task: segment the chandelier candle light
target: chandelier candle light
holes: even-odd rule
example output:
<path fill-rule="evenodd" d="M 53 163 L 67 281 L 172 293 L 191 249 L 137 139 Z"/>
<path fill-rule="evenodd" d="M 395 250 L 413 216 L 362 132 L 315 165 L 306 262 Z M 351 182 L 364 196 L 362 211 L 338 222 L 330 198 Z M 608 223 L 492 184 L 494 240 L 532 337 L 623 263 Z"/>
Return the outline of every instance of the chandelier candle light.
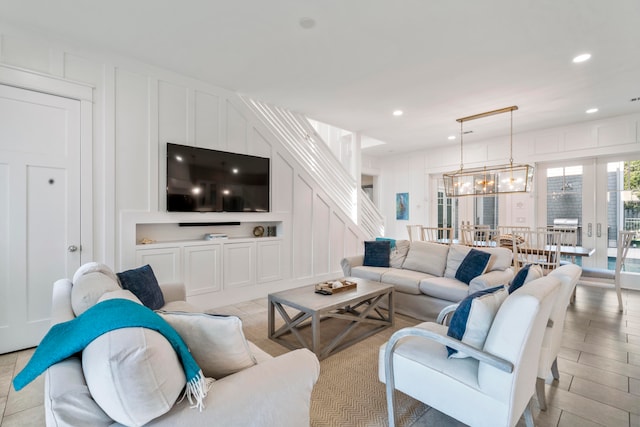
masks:
<path fill-rule="evenodd" d="M 460 124 L 460 142 L 461 162 L 459 170 L 443 174 L 444 186 L 447 197 L 474 196 L 479 196 L 512 193 L 529 192 L 532 186 L 534 166 L 513 163 L 512 147 L 513 143 L 513 111 L 518 109 L 517 105 L 457 119 Z M 486 117 L 507 112 L 511 113 L 510 130 L 510 153 L 509 164 L 494 166 L 486 166 L 468 169 L 463 169 L 463 122 Z"/>

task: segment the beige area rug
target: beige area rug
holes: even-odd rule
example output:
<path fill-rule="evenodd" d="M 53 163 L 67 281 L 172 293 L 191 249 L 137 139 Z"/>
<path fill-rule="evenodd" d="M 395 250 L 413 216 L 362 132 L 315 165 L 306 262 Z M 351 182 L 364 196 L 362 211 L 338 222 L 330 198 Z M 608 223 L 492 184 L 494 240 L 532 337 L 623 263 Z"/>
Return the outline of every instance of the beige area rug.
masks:
<path fill-rule="evenodd" d="M 395 330 L 420 323 L 414 319 L 397 314 L 394 327 L 384 330 L 321 361 L 320 375 L 312 393 L 311 410 L 311 426 L 316 427 L 352 426 L 375 427 L 387 425 L 387 415 L 385 385 L 378 380 L 378 352 L 380 345 L 386 342 Z M 223 313 L 239 315 L 243 320 L 243 324 L 246 337 L 267 352 L 275 356 L 285 353 L 289 350 L 267 338 L 267 315 L 265 302 L 263 311 L 256 307 L 253 313 L 232 312 L 228 310 Z M 396 392 L 396 420 L 398 426 L 410 426 L 430 408 L 400 392 Z M 332 335 L 333 326 L 323 323 L 321 333 L 323 339 Z"/>

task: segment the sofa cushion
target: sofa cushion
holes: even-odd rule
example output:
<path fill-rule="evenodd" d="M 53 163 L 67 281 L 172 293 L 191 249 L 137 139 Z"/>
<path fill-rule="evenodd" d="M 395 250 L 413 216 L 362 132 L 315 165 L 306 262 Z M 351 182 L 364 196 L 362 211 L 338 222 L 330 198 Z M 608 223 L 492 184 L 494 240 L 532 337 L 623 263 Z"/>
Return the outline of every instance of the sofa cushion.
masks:
<path fill-rule="evenodd" d="M 490 329 L 496 314 L 500 306 L 507 296 L 508 292 L 505 286 L 499 286 L 474 293 L 462 300 L 452 316 L 447 333 L 447 335 L 457 339 L 469 345 L 478 349 L 482 349 L 488 333 Z M 447 346 L 449 358 L 465 358 L 470 356 Z"/>
<path fill-rule="evenodd" d="M 243 333 L 241 320 L 235 316 L 222 316 L 203 313 L 169 312 L 160 311 L 156 312 L 167 321 L 178 333 L 186 343 L 192 355 L 202 370 L 205 376 L 218 379 L 252 366 L 257 363 L 250 350 L 249 345 Z"/>
<path fill-rule="evenodd" d="M 457 270 L 455 278 L 467 284 L 474 278 L 484 273 L 487 268 L 488 263 L 491 256 L 489 253 L 481 251 L 472 248 L 465 257 Z"/>
<path fill-rule="evenodd" d="M 396 291 L 410 294 L 419 295 L 421 294 L 419 287 L 421 280 L 433 276 L 417 271 L 401 269 L 391 269 L 382 275 L 382 282 L 394 285 Z"/>
<path fill-rule="evenodd" d="M 390 251 L 390 241 L 364 241 L 364 255 L 363 264 L 364 266 L 379 267 L 389 267 Z"/>
<path fill-rule="evenodd" d="M 93 340 L 82 352 L 82 367 L 87 384 L 93 398 L 107 415 L 119 423 L 130 426 L 140 426 L 169 411 L 179 396 L 186 383 L 184 370 L 175 351 L 167 339 L 157 331 L 138 327 L 116 329 L 106 333 Z"/>
<path fill-rule="evenodd" d="M 382 281 L 382 275 L 390 270 L 389 268 L 379 267 L 356 266 L 351 269 L 351 276 L 355 277 L 379 282 Z"/>
<path fill-rule="evenodd" d="M 79 275 L 73 284 L 71 291 L 71 304 L 74 313 L 77 317 L 96 304 L 101 296 L 107 292 L 116 291 L 121 289 L 117 281 L 113 279 L 110 275 L 96 271 L 86 273 Z"/>
<path fill-rule="evenodd" d="M 118 278 L 123 288 L 129 290 L 136 295 L 145 306 L 153 310 L 161 309 L 164 304 L 164 297 L 151 267 L 148 264 L 141 267 L 117 273 Z"/>
<path fill-rule="evenodd" d="M 446 264 L 449 246 L 441 244 L 429 242 L 413 241 L 410 245 L 408 253 L 402 267 L 404 269 L 418 271 L 436 276 L 443 276 Z"/>
<path fill-rule="evenodd" d="M 543 271 L 541 266 L 531 264 L 527 264 L 520 269 L 513 279 L 509 282 L 509 294 L 513 293 L 516 290 L 522 286 L 530 281 L 537 279 L 543 276 Z"/>
<path fill-rule="evenodd" d="M 410 241 L 406 240 L 396 240 L 395 245 L 395 250 L 391 251 L 389 266 L 393 268 L 401 268 L 405 260 L 410 247 Z"/>
<path fill-rule="evenodd" d="M 131 291 L 123 289 L 118 289 L 118 290 L 107 292 L 100 297 L 97 302 L 102 302 L 111 299 L 117 299 L 115 298 L 125 299 L 142 305 L 142 303 Z"/>
<path fill-rule="evenodd" d="M 473 248 L 468 246 L 455 244 L 456 245 L 451 245 L 447 257 L 447 262 L 444 277 L 454 278 L 461 263 L 471 249 L 477 250 L 491 254 L 486 271 L 488 272 L 498 270 L 503 271 L 511 266 L 513 254 L 511 250 L 504 248 L 497 247 L 487 248 Z"/>
<path fill-rule="evenodd" d="M 419 285 L 420 292 L 425 295 L 444 300 L 454 302 L 458 302 L 465 298 L 469 295 L 469 286 L 466 284 L 458 280 L 444 277 L 433 277 L 431 278 L 423 279 Z"/>

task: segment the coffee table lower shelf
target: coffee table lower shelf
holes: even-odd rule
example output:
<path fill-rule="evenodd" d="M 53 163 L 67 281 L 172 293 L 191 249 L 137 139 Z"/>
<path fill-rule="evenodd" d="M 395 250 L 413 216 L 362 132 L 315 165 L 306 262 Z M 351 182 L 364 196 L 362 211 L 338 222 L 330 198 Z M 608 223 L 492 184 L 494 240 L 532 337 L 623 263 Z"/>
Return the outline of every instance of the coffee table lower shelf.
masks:
<path fill-rule="evenodd" d="M 358 285 L 356 289 L 332 295 L 320 295 L 314 293 L 314 285 L 268 295 L 268 335 L 270 339 L 290 349 L 309 348 L 321 360 L 382 330 L 392 326 L 394 321 L 393 300 L 393 286 L 368 281 L 358 280 Z M 279 328 L 275 330 L 275 314 L 276 310 L 285 323 Z M 321 330 L 324 334 L 331 333 L 328 342 L 321 340 Z M 387 310 L 380 307 L 380 302 L 386 302 Z M 332 325 L 330 331 L 324 325 Z"/>

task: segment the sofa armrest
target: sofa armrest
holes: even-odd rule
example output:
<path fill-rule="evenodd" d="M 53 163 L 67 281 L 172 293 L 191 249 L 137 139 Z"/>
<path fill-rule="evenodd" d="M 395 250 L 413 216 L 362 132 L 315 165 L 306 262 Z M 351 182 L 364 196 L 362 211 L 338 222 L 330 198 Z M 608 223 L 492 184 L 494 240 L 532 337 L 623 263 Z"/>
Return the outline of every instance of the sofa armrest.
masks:
<path fill-rule="evenodd" d="M 52 292 L 52 308 L 51 323 L 52 325 L 68 321 L 74 319 L 75 315 L 72 308 L 71 299 L 72 282 L 68 279 L 60 279 L 54 282 Z"/>
<path fill-rule="evenodd" d="M 205 408 L 201 414 L 197 409 L 189 409 L 189 402 L 185 400 L 175 405 L 170 412 L 152 421 L 149 426 L 203 425 L 215 422 L 216 425 L 227 426 L 296 427 L 310 425 L 310 409 L 311 393 L 319 375 L 320 369 L 317 357 L 306 348 L 287 353 L 223 378 L 214 382 L 205 399 Z"/>
<path fill-rule="evenodd" d="M 180 283 L 171 283 L 167 284 L 161 284 L 160 286 L 165 302 L 166 303 L 174 301 L 186 301 L 186 290 L 184 284 Z"/>
<path fill-rule="evenodd" d="M 351 276 L 351 269 L 354 267 L 363 265 L 364 255 L 355 255 L 357 256 L 346 257 L 341 260 L 341 265 L 343 272 L 344 276 L 347 277 Z"/>
<path fill-rule="evenodd" d="M 476 277 L 470 281 L 469 286 L 469 294 L 489 288 L 500 285 L 505 285 L 510 282 L 514 275 L 513 270 L 509 268 L 503 271 L 495 270 L 481 275 Z"/>

